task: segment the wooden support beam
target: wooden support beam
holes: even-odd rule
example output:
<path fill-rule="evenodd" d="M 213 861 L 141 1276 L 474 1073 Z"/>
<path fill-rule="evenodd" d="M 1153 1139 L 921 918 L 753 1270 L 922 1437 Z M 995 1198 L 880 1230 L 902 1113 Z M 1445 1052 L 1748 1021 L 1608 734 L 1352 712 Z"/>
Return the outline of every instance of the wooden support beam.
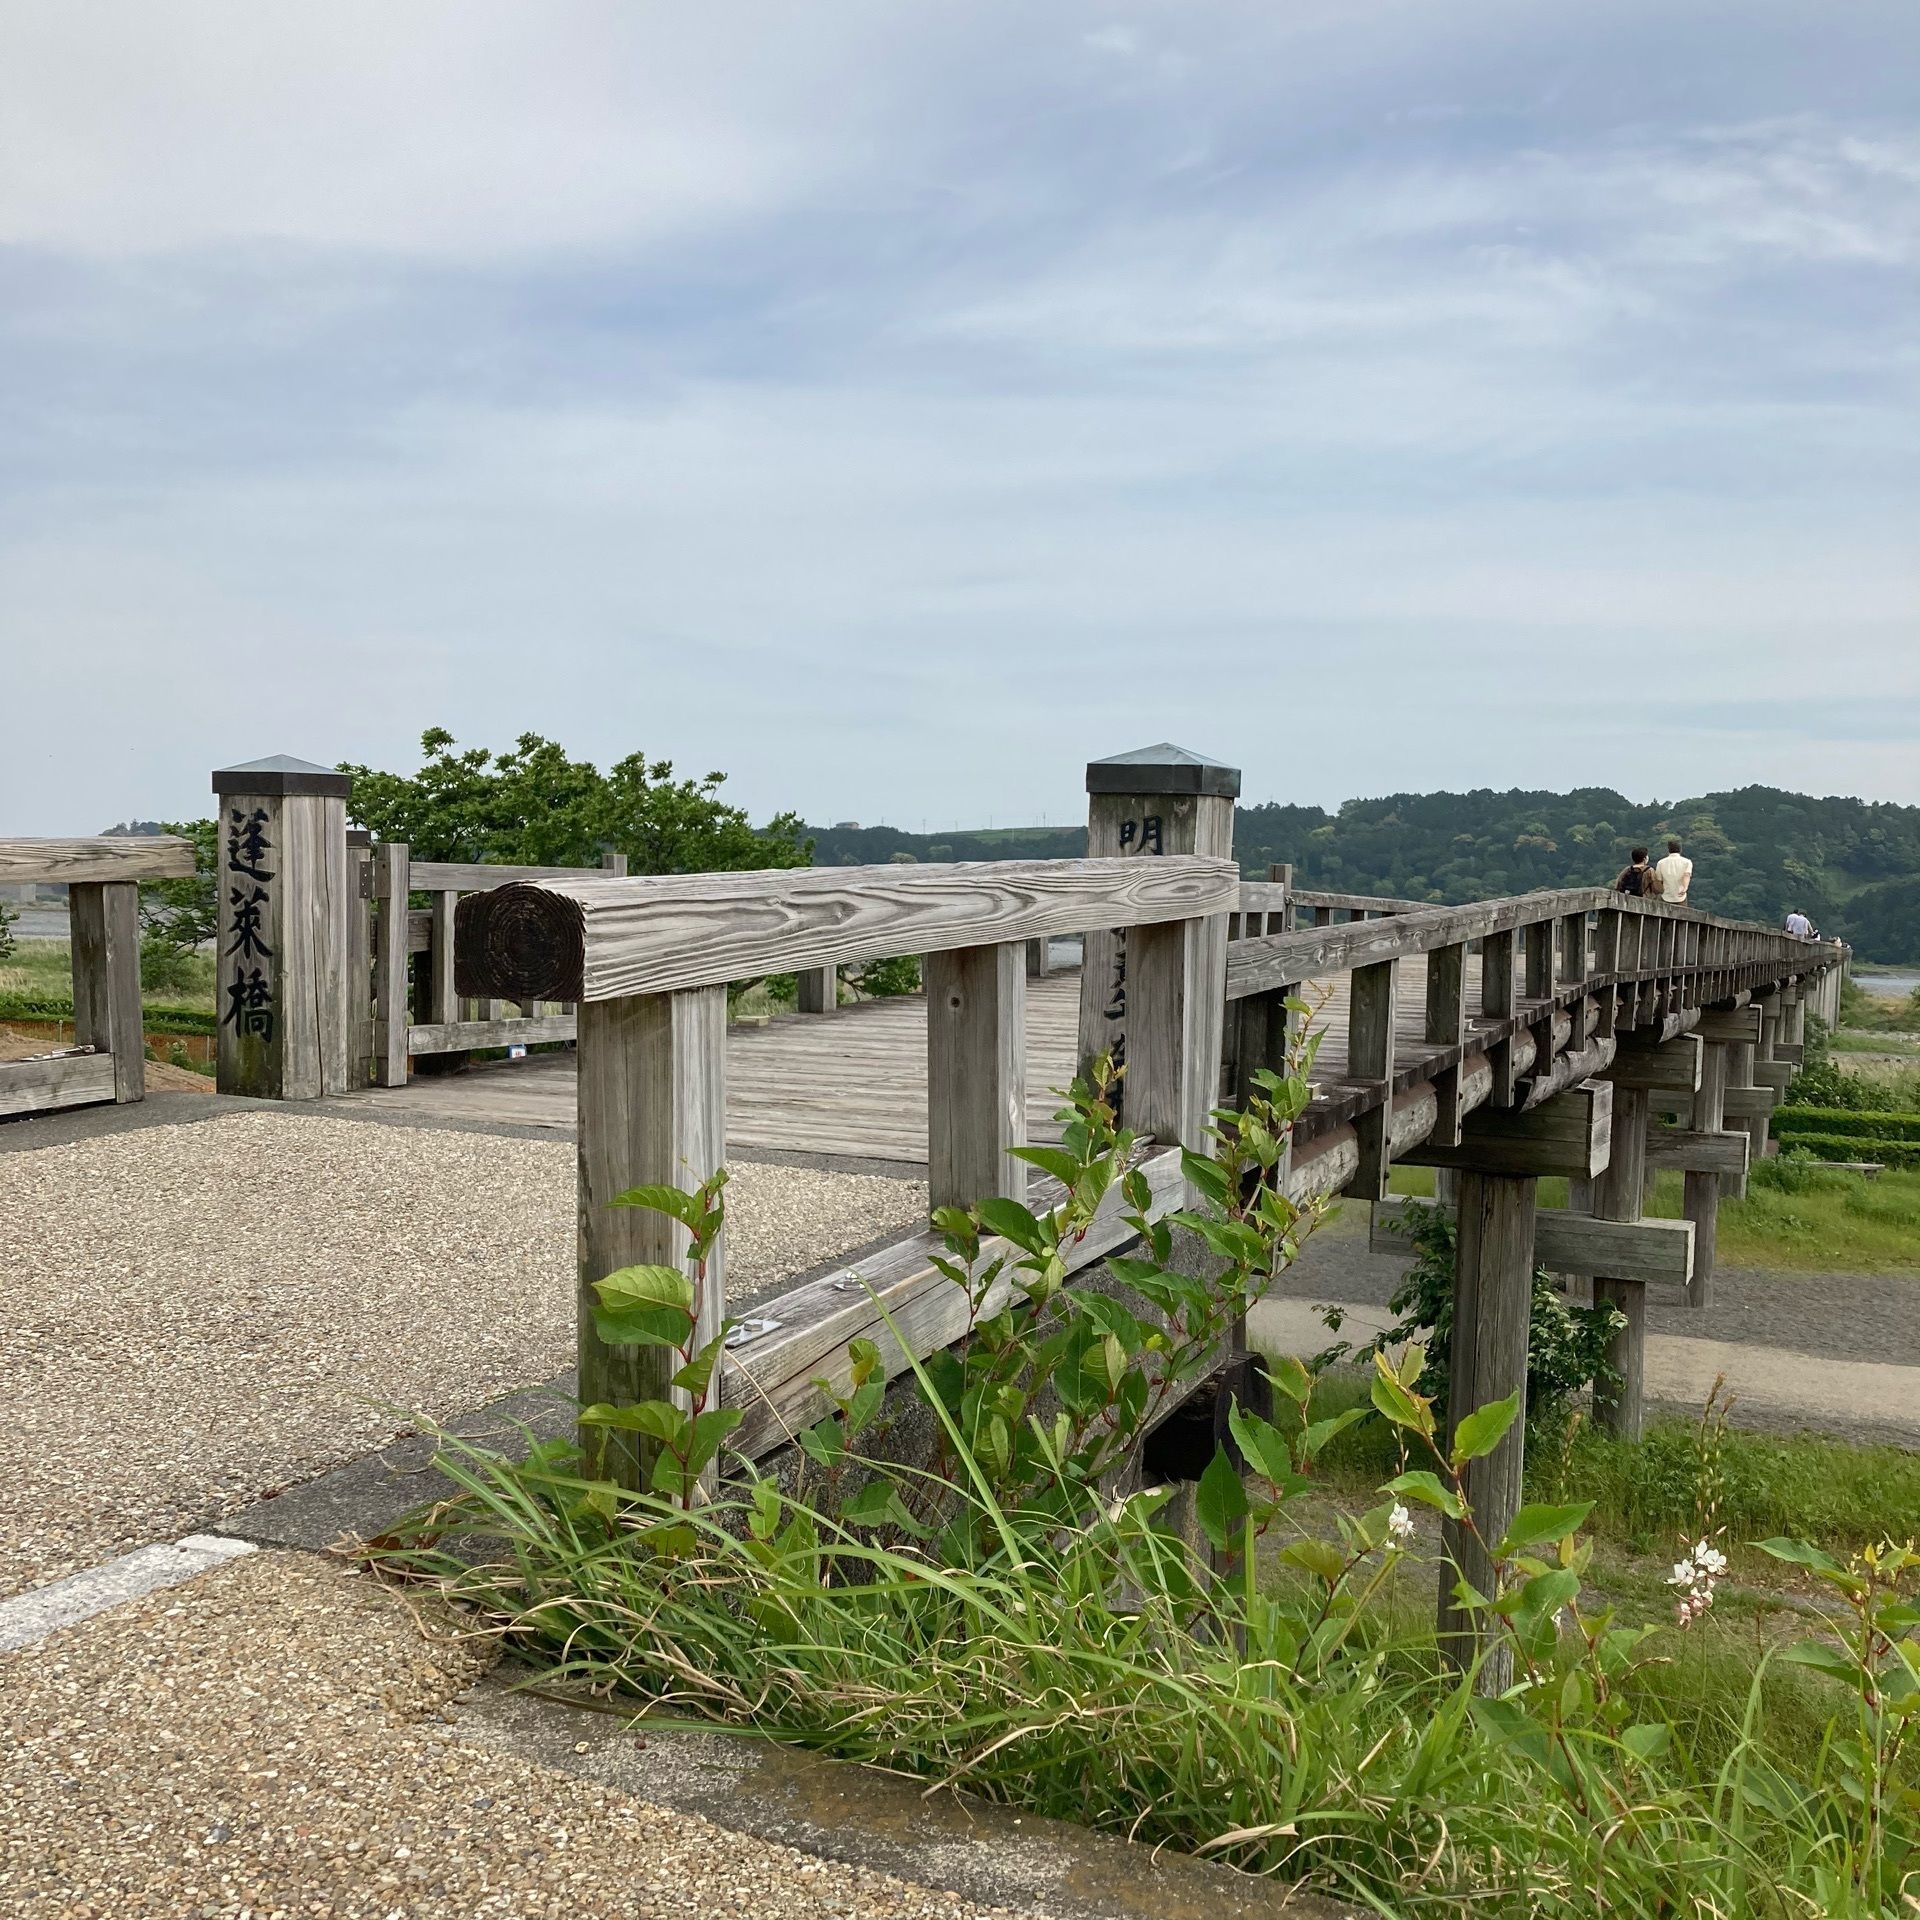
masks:
<path fill-rule="evenodd" d="M 1697 1129 L 1655 1128 L 1646 1135 L 1645 1156 L 1648 1164 L 1656 1168 L 1715 1173 L 1723 1176 L 1744 1178 L 1749 1166 L 1750 1144 L 1747 1134 L 1731 1131 L 1710 1132 Z"/>
<path fill-rule="evenodd" d="M 1381 1103 L 1356 1115 L 1353 1122 L 1359 1146 L 1359 1167 L 1347 1193 L 1373 1201 L 1386 1194 L 1391 1158 L 1388 1130 L 1391 1117 L 1390 1085 L 1394 1071 L 1395 1016 L 1398 963 L 1391 961 L 1356 970 L 1350 977 L 1348 1017 L 1348 1078 L 1381 1087 Z"/>
<path fill-rule="evenodd" d="M 1468 1412 L 1518 1393 L 1522 1411 L 1494 1451 L 1465 1467 L 1464 1488 L 1477 1532 L 1450 1520 L 1443 1524 L 1450 1565 L 1441 1567 L 1437 1630 L 1443 1657 L 1462 1669 L 1481 1657 L 1475 1688 L 1484 1695 L 1502 1694 L 1512 1681 L 1510 1649 L 1490 1633 L 1482 1647 L 1476 1620 L 1454 1597 L 1457 1580 L 1490 1597 L 1495 1591 L 1495 1566 L 1487 1544 L 1501 1539 L 1519 1508 L 1524 1467 L 1525 1389 L 1533 1274 L 1536 1180 L 1464 1171 L 1459 1182 L 1455 1297 L 1446 1443 Z"/>
<path fill-rule="evenodd" d="M 1297 998 L 1297 988 L 1282 988 L 1228 1004 L 1226 1018 L 1238 1024 L 1232 1058 L 1233 1071 L 1232 1104 L 1242 1109 L 1258 1087 L 1253 1076 L 1260 1070 L 1285 1073 L 1296 1018 L 1285 1006 L 1287 998 Z"/>
<path fill-rule="evenodd" d="M 1588 1080 L 1527 1111 L 1480 1107 L 1466 1115 L 1460 1146 L 1448 1149 L 1426 1141 L 1396 1154 L 1406 1163 L 1451 1167 L 1465 1172 L 1535 1178 L 1551 1174 L 1591 1179 L 1606 1166 L 1614 1095 L 1610 1085 Z"/>
<path fill-rule="evenodd" d="M 1034 938 L 1025 942 L 1025 965 L 1028 978 L 1045 978 L 1050 976 L 1053 969 L 1051 955 L 1052 941 L 1047 938 Z"/>
<path fill-rule="evenodd" d="M 1655 1046 L 1645 1045 L 1636 1035 L 1623 1045 L 1603 1075 L 1618 1088 L 1632 1088 L 1644 1091 L 1676 1091 L 1691 1094 L 1700 1086 L 1703 1043 L 1694 1035 L 1681 1035 Z"/>
<path fill-rule="evenodd" d="M 1757 1043 L 1760 1031 L 1760 1017 L 1758 1007 L 1744 1005 L 1736 1009 L 1706 1008 L 1696 1030 L 1702 1039 L 1714 1043 Z"/>
<path fill-rule="evenodd" d="M 75 1040 L 79 1047 L 89 1047 L 112 1060 L 112 1099 L 121 1104 L 144 1098 L 144 1031 L 140 981 L 138 886 L 131 880 L 110 883 L 69 883 L 69 904 Z"/>
<path fill-rule="evenodd" d="M 1554 988 L 1553 919 L 1534 921 L 1523 927 L 1521 932 L 1524 960 L 1524 997 L 1531 1000 L 1541 1000 L 1550 997 Z"/>
<path fill-rule="evenodd" d="M 835 1012 L 838 1004 L 838 968 L 832 965 L 800 969 L 796 975 L 798 1011 L 803 1014 L 820 1015 Z"/>
<path fill-rule="evenodd" d="M 577 1329 L 581 1404 L 629 1405 L 674 1394 L 669 1382 L 679 1360 L 667 1349 L 607 1344 L 595 1328 L 595 1282 L 628 1265 L 657 1264 L 684 1270 L 688 1236 L 682 1224 L 650 1209 L 614 1207 L 615 1196 L 638 1184 L 699 1185 L 724 1163 L 726 993 L 715 985 L 669 995 L 642 995 L 581 1006 L 577 1103 L 579 1184 Z M 634 1489 L 644 1487 L 657 1447 L 637 1434 L 584 1426 L 580 1433 L 585 1473 Z M 724 1234 L 708 1268 L 694 1344 L 710 1339 L 719 1327 L 725 1299 Z"/>
<path fill-rule="evenodd" d="M 371 1085 L 374 1044 L 374 1016 L 372 974 L 374 907 L 371 836 L 363 829 L 347 833 L 347 937 L 344 966 L 344 982 L 348 1044 L 348 1089 L 358 1091 Z"/>
<path fill-rule="evenodd" d="M 1689 1292 L 1689 1305 L 1704 1309 L 1712 1300 L 1721 1178 L 1716 1172 L 1699 1169 L 1684 1172 L 1684 1209 L 1687 1220 L 1693 1225 L 1695 1240 L 1693 1272 Z M 1724 1129 L 1729 1049 L 1724 1044 L 1704 1044 L 1699 1087 L 1693 1096 L 1692 1130 L 1719 1134 Z"/>
<path fill-rule="evenodd" d="M 382 1087 L 405 1086 L 408 1073 L 408 1034 L 411 1023 L 408 932 L 409 849 L 405 843 L 386 842 L 373 847 L 373 881 L 377 909 L 373 971 L 374 1040 L 373 1082 Z"/>
<path fill-rule="evenodd" d="M 575 1015 L 520 1015 L 491 1019 L 459 1020 L 440 1023 L 415 1023 L 407 1029 L 407 1053 L 412 1056 L 504 1048 L 516 1045 L 552 1044 L 578 1040 L 578 1027 Z"/>
<path fill-rule="evenodd" d="M 1616 1222 L 1571 1209 L 1539 1208 L 1535 1216 L 1536 1263 L 1555 1273 L 1591 1274 L 1599 1270 L 1653 1285 L 1686 1289 L 1695 1268 L 1696 1232 L 1688 1220 L 1647 1220 Z M 1368 1248 L 1371 1253 L 1409 1258 L 1413 1249 L 1403 1227 L 1415 1210 L 1443 1204 L 1437 1200 L 1392 1196 L 1373 1205 Z"/>
<path fill-rule="evenodd" d="M 1027 1165 L 1009 1154 L 1012 1147 L 1026 1143 L 1026 972 L 1023 945 L 1003 943 L 926 955 L 924 973 L 927 1013 L 929 1166 L 929 1205 L 967 1207 L 986 1197 L 998 1195 L 1025 1202 Z"/>
<path fill-rule="evenodd" d="M 1628 1439 L 1638 1441 L 1644 1426 L 1645 1281 L 1601 1269 L 1592 1271 L 1595 1304 L 1612 1306 L 1623 1319 L 1608 1341 L 1607 1361 L 1614 1380 L 1596 1382 L 1594 1397 L 1595 1422 Z M 1598 1221 L 1632 1224 L 1640 1220 L 1643 1202 L 1649 1095 L 1639 1088 L 1615 1087 L 1608 1164 L 1595 1176 L 1591 1196 L 1592 1213 Z"/>

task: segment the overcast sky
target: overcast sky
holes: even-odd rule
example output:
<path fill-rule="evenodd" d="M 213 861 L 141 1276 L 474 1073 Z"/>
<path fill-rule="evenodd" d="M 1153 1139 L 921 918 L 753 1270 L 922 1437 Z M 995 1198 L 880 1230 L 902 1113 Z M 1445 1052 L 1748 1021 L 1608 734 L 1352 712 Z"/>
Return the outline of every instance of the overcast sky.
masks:
<path fill-rule="evenodd" d="M 1546 5 L 1539 0 L 1301 0 L 1136 7 L 838 0 L 712 6 L 6 1 L 0 47 L 0 832 L 87 832 L 119 817 L 207 812 L 210 768 L 272 751 L 411 768 L 424 726 L 493 745 L 533 728 L 603 762 L 635 749 L 728 775 L 742 805 L 914 826 L 1082 818 L 1084 760 L 1166 737 L 1243 766 L 1248 797 L 1323 802 L 1403 788 L 1600 784 L 1661 798 L 1754 781 L 1920 802 L 1920 11 L 1911 2 Z"/>

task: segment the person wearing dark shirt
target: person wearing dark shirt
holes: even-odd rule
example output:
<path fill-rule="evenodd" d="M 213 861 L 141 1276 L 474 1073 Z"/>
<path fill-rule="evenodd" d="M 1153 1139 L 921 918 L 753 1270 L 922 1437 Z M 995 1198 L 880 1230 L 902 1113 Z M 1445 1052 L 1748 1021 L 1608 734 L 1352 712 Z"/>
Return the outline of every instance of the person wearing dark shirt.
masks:
<path fill-rule="evenodd" d="M 1625 894 L 1640 896 L 1649 895 L 1654 889 L 1648 884 L 1652 878 L 1652 870 L 1648 864 L 1648 851 L 1644 846 L 1632 849 L 1631 862 L 1616 878 L 1613 890 Z"/>

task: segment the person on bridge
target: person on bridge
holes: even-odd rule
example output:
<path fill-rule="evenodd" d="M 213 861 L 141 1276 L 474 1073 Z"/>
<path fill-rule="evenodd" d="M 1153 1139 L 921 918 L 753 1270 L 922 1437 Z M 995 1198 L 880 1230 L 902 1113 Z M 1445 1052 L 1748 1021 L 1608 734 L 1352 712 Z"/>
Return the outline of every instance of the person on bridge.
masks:
<path fill-rule="evenodd" d="M 1786 933 L 1804 938 L 1814 938 L 1814 930 L 1809 918 L 1802 912 L 1796 909 L 1785 918 L 1784 929 Z"/>
<path fill-rule="evenodd" d="M 1633 896 L 1650 895 L 1658 891 L 1657 877 L 1648 864 L 1648 850 L 1644 847 L 1636 847 L 1632 849 L 1630 864 L 1616 878 L 1613 890 Z"/>
<path fill-rule="evenodd" d="M 1661 881 L 1660 894 L 1671 904 L 1685 904 L 1687 897 L 1694 864 L 1682 854 L 1680 841 L 1676 838 L 1668 838 L 1666 855 L 1657 864 L 1656 870 Z"/>

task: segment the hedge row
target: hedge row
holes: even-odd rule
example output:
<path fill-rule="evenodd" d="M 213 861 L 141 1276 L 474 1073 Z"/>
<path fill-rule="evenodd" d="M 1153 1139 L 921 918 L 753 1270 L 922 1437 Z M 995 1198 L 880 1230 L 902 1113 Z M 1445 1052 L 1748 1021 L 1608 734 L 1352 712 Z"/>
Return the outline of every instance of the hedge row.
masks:
<path fill-rule="evenodd" d="M 1805 1153 L 1820 1161 L 1849 1162 L 1877 1162 L 1887 1167 L 1902 1170 L 1920 1169 L 1920 1141 L 1865 1138 L 1853 1135 L 1795 1134 L 1781 1141 L 1782 1152 Z"/>
<path fill-rule="evenodd" d="M 71 998 L 0 993 L 0 1020 L 59 1021 L 71 1023 L 75 1016 Z M 194 1009 L 150 1007 L 143 1008 L 143 1026 L 147 1033 L 211 1035 L 217 1033 L 218 1023 L 215 1014 Z"/>
<path fill-rule="evenodd" d="M 1867 1137 L 1889 1140 L 1920 1141 L 1920 1115 L 1796 1106 L 1786 1106 L 1776 1110 L 1772 1117 L 1772 1129 L 1777 1137 L 1809 1135 Z"/>

